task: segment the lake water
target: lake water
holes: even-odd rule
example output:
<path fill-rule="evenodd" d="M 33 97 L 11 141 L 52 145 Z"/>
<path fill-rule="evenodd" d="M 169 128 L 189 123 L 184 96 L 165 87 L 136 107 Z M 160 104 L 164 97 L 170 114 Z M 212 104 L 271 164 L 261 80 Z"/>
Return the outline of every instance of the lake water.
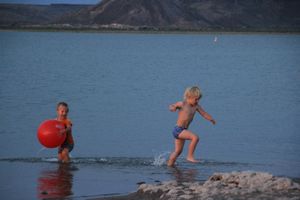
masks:
<path fill-rule="evenodd" d="M 276 34 L 135 34 L 48 32 L 0 32 L 0 187 L 1 199 L 37 199 L 56 197 L 69 197 L 79 199 L 115 194 L 125 194 L 135 190 L 138 182 L 152 183 L 165 180 L 193 181 L 198 180 L 202 181 L 215 172 L 225 172 L 251 170 L 268 172 L 280 176 L 300 178 L 300 133 L 300 35 Z M 200 164 L 185 163 L 186 147 L 175 169 L 166 168 L 165 161 L 174 147 L 172 132 L 178 114 L 168 111 L 168 105 L 182 99 L 185 88 L 194 85 L 200 86 L 204 96 L 200 102 L 203 108 L 216 119 L 217 125 L 213 125 L 197 115 L 189 128 L 200 136 L 200 142 L 196 150 L 196 157 L 202 159 Z M 37 128 L 42 121 L 56 117 L 56 103 L 65 100 L 70 106 L 69 116 L 73 122 L 73 133 L 76 145 L 71 154 L 73 161 L 71 165 L 59 165 L 56 160 L 57 149 L 45 149 L 39 143 L 36 136 Z"/>

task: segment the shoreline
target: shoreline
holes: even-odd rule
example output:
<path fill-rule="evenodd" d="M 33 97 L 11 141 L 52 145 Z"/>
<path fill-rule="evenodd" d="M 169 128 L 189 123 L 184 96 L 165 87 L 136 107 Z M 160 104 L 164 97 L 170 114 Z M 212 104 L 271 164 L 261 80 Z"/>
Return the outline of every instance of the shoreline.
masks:
<path fill-rule="evenodd" d="M 55 28 L 47 27 L 35 28 L 37 27 L 20 28 L 0 27 L 0 32 L 8 32 L 12 31 L 17 32 L 59 32 L 82 33 L 93 33 L 97 34 L 97 33 L 101 34 L 105 33 L 122 34 L 187 34 L 191 35 L 214 34 L 218 34 L 222 35 L 233 34 L 241 34 L 246 35 L 251 34 L 274 35 L 300 35 L 300 31 L 276 31 L 268 30 L 270 31 L 262 30 L 235 30 L 237 31 L 229 30 L 133 30 L 111 29 L 83 29 L 69 28 L 71 29 L 65 28 Z"/>
<path fill-rule="evenodd" d="M 176 181 L 167 181 L 156 184 L 146 184 L 144 183 L 139 186 L 136 192 L 131 193 L 127 195 L 122 195 L 94 198 L 90 198 L 90 200 L 152 200 L 156 199 L 167 200 L 195 200 L 218 199 L 238 199 L 242 200 L 253 199 L 276 200 L 286 199 L 287 200 L 300 200 L 300 184 L 286 177 L 277 177 L 265 172 L 257 172 L 245 171 L 243 172 L 219 173 L 215 173 L 211 176 L 204 183 L 196 182 L 187 182 L 179 183 Z"/>

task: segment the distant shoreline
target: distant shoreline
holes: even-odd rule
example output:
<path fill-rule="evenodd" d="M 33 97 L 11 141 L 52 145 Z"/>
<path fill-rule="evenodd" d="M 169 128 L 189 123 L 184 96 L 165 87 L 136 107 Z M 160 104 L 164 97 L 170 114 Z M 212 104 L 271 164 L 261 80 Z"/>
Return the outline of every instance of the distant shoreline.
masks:
<path fill-rule="evenodd" d="M 120 0 L 118 1 L 108 0 L 99 2 L 96 4 L 53 4 L 47 5 L 5 4 L 0 4 L 1 12 L 0 29 L 5 29 L 39 31 L 47 31 L 95 32 L 142 33 L 221 33 L 300 33 L 300 26 L 299 22 L 300 16 L 297 9 L 300 5 L 300 3 L 295 1 L 275 0 L 254 2 L 224 1 L 221 2 L 206 0 L 200 2 L 194 1 L 167 1 L 163 3 L 156 1 L 150 3 L 146 0 L 140 0 L 138 4 L 133 0 Z"/>
<path fill-rule="evenodd" d="M 170 30 L 134 30 L 112 29 L 104 29 L 80 28 L 82 29 L 76 28 L 61 28 L 39 27 L 41 28 L 32 27 L 24 28 L 0 27 L 0 31 L 3 32 L 7 31 L 26 32 L 62 32 L 85 33 L 118 33 L 149 34 L 280 34 L 278 35 L 285 34 L 300 35 L 300 31 L 289 31 L 257 30 Z"/>

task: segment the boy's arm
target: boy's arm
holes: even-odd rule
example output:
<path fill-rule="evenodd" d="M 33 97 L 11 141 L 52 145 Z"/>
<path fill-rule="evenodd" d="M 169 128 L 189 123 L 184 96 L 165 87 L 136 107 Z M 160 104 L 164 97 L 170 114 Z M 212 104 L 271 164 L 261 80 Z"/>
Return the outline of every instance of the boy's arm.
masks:
<path fill-rule="evenodd" d="M 67 126 L 65 130 L 67 133 L 71 132 L 72 130 L 72 126 Z"/>
<path fill-rule="evenodd" d="M 67 133 L 68 131 L 68 133 L 72 132 L 72 121 L 71 123 L 70 119 L 66 125 L 66 129 L 65 129 Z"/>
<path fill-rule="evenodd" d="M 63 129 L 59 132 L 61 132 L 61 134 L 70 133 L 72 132 L 72 122 L 68 122 L 65 126 L 65 129 Z"/>
<path fill-rule="evenodd" d="M 170 105 L 169 108 L 170 111 L 174 112 L 178 109 L 182 108 L 183 104 L 183 102 L 177 102 L 175 103 Z"/>
<path fill-rule="evenodd" d="M 66 128 L 60 130 L 60 134 L 63 134 L 72 133 L 72 127 L 71 126 L 67 126 Z"/>
<path fill-rule="evenodd" d="M 202 116 L 207 120 L 211 122 L 212 124 L 216 124 L 216 122 L 212 117 L 211 115 L 204 111 L 204 109 L 199 105 L 198 104 L 197 110 L 201 116 Z"/>

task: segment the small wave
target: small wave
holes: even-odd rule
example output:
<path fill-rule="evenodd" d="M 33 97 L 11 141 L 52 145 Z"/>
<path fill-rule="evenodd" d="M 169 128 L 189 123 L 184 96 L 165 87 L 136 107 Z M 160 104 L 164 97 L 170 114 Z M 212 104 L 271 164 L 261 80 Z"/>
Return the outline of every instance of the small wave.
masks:
<path fill-rule="evenodd" d="M 92 164 L 105 165 L 124 166 L 147 166 L 152 165 L 153 161 L 153 158 L 143 157 L 86 157 L 84 158 L 73 158 L 72 161 L 73 163 L 84 164 Z"/>
<path fill-rule="evenodd" d="M 28 157 L 26 158 L 2 158 L 1 157 L 0 162 L 17 162 L 32 163 L 44 162 L 46 161 L 42 161 L 44 160 L 42 159 L 47 160 L 47 158 L 42 158 L 32 157 Z"/>
<path fill-rule="evenodd" d="M 140 157 L 75 157 L 71 159 L 71 163 L 77 164 L 92 165 L 117 166 L 154 166 L 154 159 L 149 157 L 150 158 L 144 157 L 146 158 Z M 55 157 L 42 157 L 44 158 L 36 157 L 29 157 L 25 158 L 0 158 L 0 162 L 13 162 L 34 163 L 57 163 L 59 162 L 57 158 Z"/>
<path fill-rule="evenodd" d="M 59 161 L 58 160 L 57 158 L 41 158 L 41 161 L 46 162 L 51 162 L 55 163 Z"/>
<path fill-rule="evenodd" d="M 201 160 L 201 162 L 199 162 L 203 165 L 208 166 L 221 166 L 219 165 L 224 166 L 245 166 L 252 165 L 248 163 L 234 162 L 228 161 L 224 161 L 208 160 Z"/>
<path fill-rule="evenodd" d="M 166 153 L 161 153 L 153 157 L 73 157 L 71 160 L 72 163 L 82 165 L 93 165 L 112 166 L 127 167 L 146 166 L 159 167 L 166 166 L 168 152 L 164 152 Z M 59 163 L 58 159 L 55 157 L 23 157 L 19 158 L 0 158 L 0 162 L 13 162 L 34 163 Z M 201 166 L 211 167 L 220 166 L 246 166 L 251 164 L 234 162 L 229 162 L 210 160 L 202 160 L 199 164 Z M 186 162 L 185 163 L 183 159 L 179 159 L 180 165 L 188 165 L 191 163 Z"/>

